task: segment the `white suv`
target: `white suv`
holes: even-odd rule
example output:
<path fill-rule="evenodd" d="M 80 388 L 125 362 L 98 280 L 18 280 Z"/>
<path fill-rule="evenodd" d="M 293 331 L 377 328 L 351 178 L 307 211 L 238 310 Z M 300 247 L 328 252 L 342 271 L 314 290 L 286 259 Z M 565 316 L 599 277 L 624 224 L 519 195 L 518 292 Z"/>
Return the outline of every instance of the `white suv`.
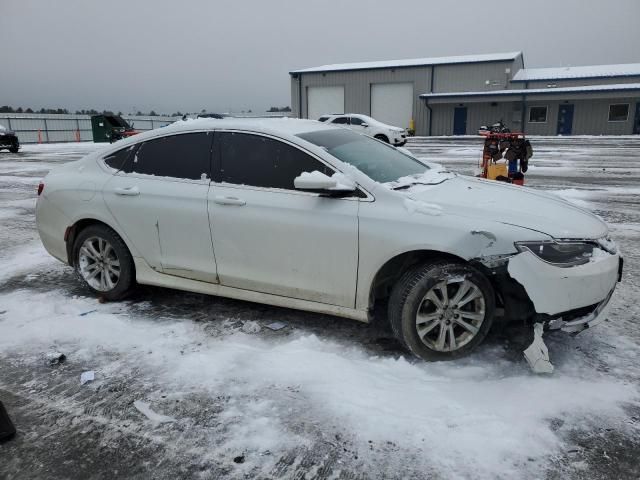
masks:
<path fill-rule="evenodd" d="M 606 307 L 620 275 L 621 261 L 603 220 L 552 195 L 487 180 L 460 176 L 434 168 L 369 136 L 314 121 L 285 119 L 203 119 L 180 122 L 126 139 L 51 171 L 40 185 L 36 211 L 38 231 L 48 253 L 71 265 L 90 289 L 108 301 L 124 297 L 137 282 L 335 315 L 368 322 L 376 305 L 387 305 L 389 322 L 397 338 L 413 353 L 425 359 L 446 359 L 466 354 L 483 340 L 497 315 L 519 321 L 544 322 L 553 327 L 576 333 L 606 318 Z"/>
<path fill-rule="evenodd" d="M 362 133 L 391 144 L 395 146 L 402 146 L 406 144 L 407 140 L 407 131 L 402 128 L 388 125 L 378 121 L 371 117 L 360 114 L 335 114 L 331 115 L 323 115 L 317 121 L 343 126 L 360 133 Z"/>

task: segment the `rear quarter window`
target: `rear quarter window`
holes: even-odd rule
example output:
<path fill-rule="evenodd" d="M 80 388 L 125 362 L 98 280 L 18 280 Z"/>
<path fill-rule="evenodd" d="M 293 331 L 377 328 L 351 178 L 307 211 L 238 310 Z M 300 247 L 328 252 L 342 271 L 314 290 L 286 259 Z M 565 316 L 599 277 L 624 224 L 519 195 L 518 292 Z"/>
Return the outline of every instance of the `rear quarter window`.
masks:
<path fill-rule="evenodd" d="M 103 159 L 104 163 L 111 168 L 117 170 L 121 170 L 125 165 L 125 164 L 134 150 L 136 149 L 137 145 L 133 145 L 126 148 L 119 150 L 114 153 L 110 154 Z"/>

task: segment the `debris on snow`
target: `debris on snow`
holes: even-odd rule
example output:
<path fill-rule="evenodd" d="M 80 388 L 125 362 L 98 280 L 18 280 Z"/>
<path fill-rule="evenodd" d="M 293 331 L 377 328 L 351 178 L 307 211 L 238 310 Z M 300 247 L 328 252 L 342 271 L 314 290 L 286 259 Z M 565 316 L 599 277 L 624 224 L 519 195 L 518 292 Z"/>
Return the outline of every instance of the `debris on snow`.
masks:
<path fill-rule="evenodd" d="M 95 372 L 93 371 L 86 371 L 81 374 L 80 381 L 80 385 L 84 385 L 95 380 Z"/>
<path fill-rule="evenodd" d="M 144 415 L 153 423 L 156 425 L 173 422 L 176 420 L 174 418 L 157 413 L 152 410 L 147 402 L 136 400 L 134 402 L 134 406 L 138 411 Z"/>
<path fill-rule="evenodd" d="M 255 321 L 245 321 L 242 326 L 241 329 L 243 332 L 249 334 L 258 333 L 261 331 L 261 327 L 259 323 Z"/>
<path fill-rule="evenodd" d="M 532 343 L 524 352 L 524 356 L 534 373 L 551 373 L 554 371 L 554 367 L 549 358 L 548 349 L 542 338 L 544 325 L 541 323 L 536 323 L 534 326 L 534 339 Z"/>
<path fill-rule="evenodd" d="M 95 312 L 97 312 L 97 310 L 95 309 L 93 310 L 91 310 L 80 313 L 79 316 L 85 316 Z"/>
<path fill-rule="evenodd" d="M 51 352 L 46 354 L 45 357 L 48 364 L 52 366 L 57 365 L 63 363 L 66 359 L 66 355 L 60 352 L 54 351 L 56 352 Z"/>
<path fill-rule="evenodd" d="M 276 321 L 277 322 L 273 322 L 265 326 L 271 330 L 276 331 L 280 330 L 286 327 L 288 325 L 284 323 Z"/>

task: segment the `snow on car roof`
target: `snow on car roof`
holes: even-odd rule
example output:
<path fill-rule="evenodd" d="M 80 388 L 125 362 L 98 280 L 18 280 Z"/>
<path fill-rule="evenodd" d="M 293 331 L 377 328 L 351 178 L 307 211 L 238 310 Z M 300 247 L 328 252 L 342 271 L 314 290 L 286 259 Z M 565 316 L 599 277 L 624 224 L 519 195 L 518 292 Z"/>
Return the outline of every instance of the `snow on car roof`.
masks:
<path fill-rule="evenodd" d="M 285 118 L 240 118 L 228 117 L 223 119 L 203 118 L 180 120 L 166 126 L 137 134 L 117 142 L 118 146 L 122 147 L 148 139 L 166 135 L 184 132 L 221 129 L 234 129 L 260 132 L 280 136 L 293 136 L 303 133 L 319 130 L 339 129 L 340 127 L 326 124 L 313 120 Z"/>
<path fill-rule="evenodd" d="M 583 66 L 548 68 L 532 68 L 522 69 L 517 72 L 512 81 L 516 82 L 542 80 L 552 80 L 613 77 L 630 76 L 640 76 L 640 62 L 633 64 L 623 64 L 603 65 Z"/>
<path fill-rule="evenodd" d="M 291 71 L 290 74 L 321 72 L 349 70 L 376 69 L 384 68 L 403 67 L 466 63 L 474 63 L 512 60 L 523 54 L 519 52 L 472 55 L 441 57 L 421 58 L 381 61 L 349 63 L 325 65 Z"/>

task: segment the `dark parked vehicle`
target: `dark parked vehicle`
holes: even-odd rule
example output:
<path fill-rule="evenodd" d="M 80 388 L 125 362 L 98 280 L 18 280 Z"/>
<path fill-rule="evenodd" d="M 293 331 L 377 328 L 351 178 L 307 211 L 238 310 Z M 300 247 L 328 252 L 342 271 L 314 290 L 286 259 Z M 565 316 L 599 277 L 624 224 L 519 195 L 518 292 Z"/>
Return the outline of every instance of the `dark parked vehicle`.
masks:
<path fill-rule="evenodd" d="M 4 149 L 8 149 L 11 153 L 17 153 L 20 147 L 18 138 L 16 134 L 12 131 L 5 128 L 4 126 L 0 125 L 0 150 Z"/>

